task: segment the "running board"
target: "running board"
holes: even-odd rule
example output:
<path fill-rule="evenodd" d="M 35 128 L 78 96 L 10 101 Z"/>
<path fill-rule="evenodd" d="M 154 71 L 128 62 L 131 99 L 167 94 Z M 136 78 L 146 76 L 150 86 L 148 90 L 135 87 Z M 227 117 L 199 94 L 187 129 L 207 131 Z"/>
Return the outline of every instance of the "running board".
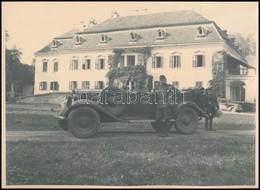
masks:
<path fill-rule="evenodd" d="M 152 122 L 156 122 L 156 120 L 151 120 L 153 119 L 149 120 L 129 120 L 130 123 L 139 123 L 137 122 L 143 123 Z M 175 119 L 171 119 L 170 122 L 175 122 Z"/>

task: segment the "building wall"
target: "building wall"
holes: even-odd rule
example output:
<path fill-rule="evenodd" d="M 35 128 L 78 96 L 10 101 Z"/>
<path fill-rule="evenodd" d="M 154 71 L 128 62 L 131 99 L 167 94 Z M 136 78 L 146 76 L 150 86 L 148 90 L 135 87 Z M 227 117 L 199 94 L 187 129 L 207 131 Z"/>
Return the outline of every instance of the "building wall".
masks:
<path fill-rule="evenodd" d="M 159 76 L 163 73 L 166 77 L 168 83 L 172 84 L 173 81 L 179 81 L 179 89 L 190 87 L 194 87 L 196 81 L 202 81 L 204 87 L 206 87 L 208 80 L 212 80 L 212 57 L 215 51 L 221 51 L 223 48 L 222 44 L 218 44 L 196 45 L 190 45 L 174 47 L 161 48 L 156 49 L 152 51 L 152 55 L 159 53 L 163 54 L 164 60 L 164 68 L 152 68 L 151 61 L 151 57 L 148 63 L 147 70 L 148 74 L 153 75 L 153 81 L 159 81 Z M 192 67 L 192 57 L 197 53 L 201 53 L 205 55 L 205 67 Z M 170 68 L 169 63 L 170 56 L 177 51 L 181 57 L 181 68 Z"/>
<path fill-rule="evenodd" d="M 105 76 L 109 70 L 108 61 L 108 55 L 112 54 L 112 50 L 104 50 L 102 51 L 92 51 L 76 53 L 66 53 L 42 57 L 36 57 L 35 80 L 35 94 L 40 94 L 54 92 L 50 90 L 50 83 L 56 81 L 59 83 L 59 92 L 64 92 L 69 91 L 69 81 L 77 81 L 78 89 L 81 89 L 81 81 L 90 81 L 90 89 L 94 89 L 95 81 L 104 81 L 105 87 L 108 81 L 108 80 Z M 153 76 L 153 82 L 159 80 L 159 76 L 163 74 L 167 77 L 169 85 L 174 81 L 179 81 L 179 88 L 194 87 L 196 81 L 202 81 L 204 88 L 209 80 L 212 79 L 211 66 L 213 53 L 217 51 L 220 51 L 224 48 L 220 42 L 215 44 L 199 45 L 189 45 L 161 47 L 154 48 L 152 51 L 152 55 L 147 61 L 147 73 Z M 196 52 L 205 55 L 205 67 L 192 67 L 192 57 Z M 170 68 L 169 64 L 169 60 L 173 53 L 176 53 L 181 56 L 181 68 Z M 163 58 L 163 68 L 152 68 L 152 56 L 160 54 Z M 103 56 L 105 60 L 105 69 L 101 70 L 95 69 L 96 60 L 99 56 Z M 79 60 L 79 66 L 78 70 L 70 70 L 70 63 L 73 57 L 77 57 Z M 86 56 L 91 60 L 91 70 L 83 70 L 82 65 L 83 61 Z M 46 80 L 47 84 L 47 90 L 39 90 L 39 83 Z M 42 72 L 43 60 L 48 60 L 48 67 L 47 72 Z M 53 65 L 56 60 L 59 64 L 57 73 L 53 71 Z M 124 54 L 128 56 L 132 54 Z"/>

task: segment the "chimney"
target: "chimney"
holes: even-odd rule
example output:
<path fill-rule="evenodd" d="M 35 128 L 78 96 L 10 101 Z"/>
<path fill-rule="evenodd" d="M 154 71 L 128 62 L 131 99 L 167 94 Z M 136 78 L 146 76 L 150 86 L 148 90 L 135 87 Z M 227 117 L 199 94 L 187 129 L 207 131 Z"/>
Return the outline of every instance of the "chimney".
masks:
<path fill-rule="evenodd" d="M 119 17 L 119 13 L 118 15 L 117 11 L 112 11 L 111 16 L 111 18 L 115 18 Z"/>
<path fill-rule="evenodd" d="M 229 38 L 230 41 L 233 45 L 235 41 L 235 38 Z"/>
<path fill-rule="evenodd" d="M 97 25 L 97 21 L 96 23 L 95 19 L 93 19 L 89 21 L 88 27 L 91 27 Z"/>

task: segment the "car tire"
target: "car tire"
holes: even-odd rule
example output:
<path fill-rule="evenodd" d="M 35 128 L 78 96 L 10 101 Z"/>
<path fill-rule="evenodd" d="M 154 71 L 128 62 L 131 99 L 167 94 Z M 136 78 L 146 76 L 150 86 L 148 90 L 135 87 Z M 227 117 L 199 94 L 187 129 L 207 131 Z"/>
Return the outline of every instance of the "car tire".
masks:
<path fill-rule="evenodd" d="M 181 109 L 178 113 L 176 120 L 175 125 L 176 130 L 182 134 L 190 134 L 194 133 L 197 129 L 199 125 L 199 119 L 198 114 L 193 108 L 187 107 L 183 107 L 185 108 L 181 108 Z"/>
<path fill-rule="evenodd" d="M 125 95 L 121 89 L 116 87 L 107 87 L 101 92 L 102 106 L 105 109 L 109 112 L 116 116 L 120 116 L 118 115 L 122 114 L 126 107 L 125 96 Z M 118 94 L 122 94 L 122 103 L 120 104 L 113 102 L 115 96 L 121 96 Z M 113 94 L 116 92 L 117 92 L 117 94 Z"/>
<path fill-rule="evenodd" d="M 100 122 L 100 117 L 97 111 L 90 107 L 80 107 L 75 109 L 69 114 L 68 121 L 68 127 L 72 134 L 77 137 L 80 138 L 89 138 L 94 136 L 97 132 L 99 130 L 101 121 Z"/>
<path fill-rule="evenodd" d="M 155 122 L 152 122 L 151 125 L 156 132 L 161 133 L 162 131 L 161 127 Z"/>
<path fill-rule="evenodd" d="M 63 129 L 61 130 L 68 131 L 69 131 L 67 124 L 67 120 L 58 120 L 59 124 L 59 126 Z"/>

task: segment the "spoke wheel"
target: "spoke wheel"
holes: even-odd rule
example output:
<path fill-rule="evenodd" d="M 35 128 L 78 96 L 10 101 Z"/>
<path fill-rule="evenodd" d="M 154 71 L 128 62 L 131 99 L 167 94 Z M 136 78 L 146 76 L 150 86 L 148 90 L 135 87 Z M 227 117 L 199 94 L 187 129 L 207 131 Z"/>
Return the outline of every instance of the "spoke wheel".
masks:
<path fill-rule="evenodd" d="M 98 113 L 93 108 L 89 107 L 81 107 L 76 109 L 71 112 L 68 118 L 68 127 L 72 134 L 77 137 L 80 138 L 87 138 L 91 137 L 95 135 L 99 129 L 100 125 L 100 117 Z"/>
<path fill-rule="evenodd" d="M 186 108 L 181 108 L 181 109 L 178 114 L 177 117 L 176 121 L 175 126 L 178 132 L 182 133 L 183 134 L 190 134 L 194 133 L 197 129 L 199 125 L 199 118 L 197 112 L 193 109 L 189 107 L 184 107 Z"/>

